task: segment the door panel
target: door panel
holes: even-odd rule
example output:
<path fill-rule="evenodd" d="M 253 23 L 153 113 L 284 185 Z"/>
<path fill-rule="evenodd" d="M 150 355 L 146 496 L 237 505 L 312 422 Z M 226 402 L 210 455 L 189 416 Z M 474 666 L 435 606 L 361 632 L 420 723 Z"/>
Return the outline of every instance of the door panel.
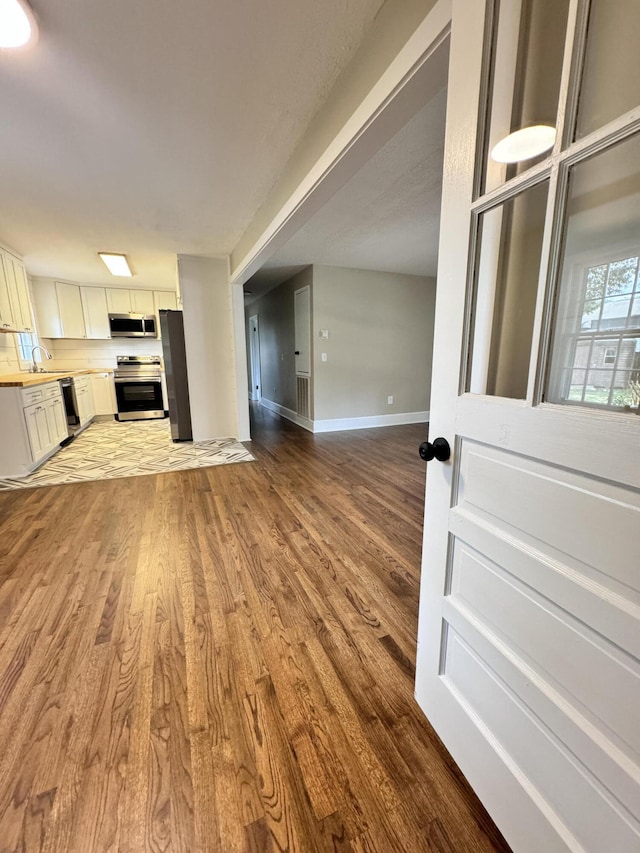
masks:
<path fill-rule="evenodd" d="M 499 735 L 494 747 L 513 772 L 517 782 L 523 785 L 540 810 L 556 827 L 559 837 L 544 847 L 538 837 L 531 838 L 530 848 L 545 851 L 552 849 L 633 851 L 637 837 L 630 826 L 619 818 L 618 805 L 603 789 L 598 779 L 584 768 L 564 743 L 557 738 L 553 729 L 531 710 L 532 673 L 514 672 L 512 685 L 501 676 L 508 675 L 508 663 L 498 671 L 488 664 L 479 651 L 484 651 L 482 639 L 473 635 L 466 622 L 467 641 L 449 626 L 442 677 L 453 698 L 475 717 L 478 727 L 485 737 L 494 738 L 496 730 Z M 496 654 L 491 647 L 486 655 L 490 660 Z M 513 683 L 519 687 L 524 701 L 513 688 Z"/>
<path fill-rule="evenodd" d="M 640 417 L 611 400 L 617 378 L 609 369 L 609 401 L 596 407 L 565 393 L 545 402 L 554 326 L 573 340 L 584 334 L 584 317 L 619 321 L 604 303 L 624 300 L 625 318 L 633 318 L 640 247 L 622 256 L 611 240 L 637 234 L 635 184 L 615 181 L 619 170 L 638 161 L 631 155 L 623 164 L 619 154 L 633 137 L 640 114 L 605 127 L 580 144 L 571 143 L 589 3 L 570 2 L 554 149 L 503 175 L 488 195 L 479 195 L 486 158 L 485 107 L 495 11 L 508 6 L 510 16 L 523 14 L 529 5 L 454 0 L 434 349 L 430 435 L 447 437 L 454 450 L 450 462 L 430 462 L 427 483 L 416 684 L 418 701 L 515 851 L 640 851 L 640 623 Z M 576 258 L 578 221 L 590 223 L 589 245 L 612 253 L 598 263 L 612 266 L 599 278 L 615 282 L 615 301 L 603 283 L 599 310 L 585 303 L 584 277 L 568 280 L 562 258 Z M 507 219 L 508 204 L 544 186 L 547 200 L 516 228 Z M 612 222 L 606 212 L 623 196 L 627 213 Z M 488 380 L 517 368 L 517 385 Z M 526 334 L 517 333 L 517 313 L 526 302 Z M 622 354 L 603 351 L 615 370 Z M 598 289 L 593 282 L 587 297 L 595 303 Z M 535 261 L 535 275 L 521 276 Z M 498 371 L 491 366 L 506 352 Z M 587 176 L 579 185 L 570 174 Z"/>

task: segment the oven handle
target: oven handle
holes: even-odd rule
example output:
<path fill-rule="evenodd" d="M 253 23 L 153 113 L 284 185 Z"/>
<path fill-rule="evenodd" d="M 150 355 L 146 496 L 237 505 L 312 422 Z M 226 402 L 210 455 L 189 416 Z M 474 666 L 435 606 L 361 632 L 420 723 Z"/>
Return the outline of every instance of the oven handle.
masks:
<path fill-rule="evenodd" d="M 142 377 L 138 376 L 136 377 L 115 377 L 115 384 L 138 382 L 150 383 L 161 383 L 161 376 L 156 376 Z"/>

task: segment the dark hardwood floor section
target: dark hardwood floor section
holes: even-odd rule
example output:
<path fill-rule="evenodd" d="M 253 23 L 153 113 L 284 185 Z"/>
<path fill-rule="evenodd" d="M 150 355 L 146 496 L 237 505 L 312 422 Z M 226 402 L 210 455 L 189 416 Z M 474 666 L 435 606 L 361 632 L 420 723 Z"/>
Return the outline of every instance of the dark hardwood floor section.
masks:
<path fill-rule="evenodd" d="M 425 468 L 416 454 L 425 427 L 411 426 L 313 436 L 259 408 L 251 448 L 258 462 L 150 476 L 0 493 L 0 850 L 88 853 L 92 851 L 212 851 L 228 853 L 351 851 L 357 853 L 508 851 L 506 845 L 415 704 L 413 690 Z"/>

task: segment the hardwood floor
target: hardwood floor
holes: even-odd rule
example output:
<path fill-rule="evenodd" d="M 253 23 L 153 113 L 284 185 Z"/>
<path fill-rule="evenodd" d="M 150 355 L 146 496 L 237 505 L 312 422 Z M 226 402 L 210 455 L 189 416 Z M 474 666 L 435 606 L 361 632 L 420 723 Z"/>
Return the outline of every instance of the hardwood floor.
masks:
<path fill-rule="evenodd" d="M 96 851 L 256 851 L 351 851 L 355 853 L 507 851 L 506 845 L 415 704 L 413 686 L 425 467 L 416 455 L 425 427 L 413 426 L 313 436 L 259 408 L 251 448 L 258 462 L 0 494 L 0 851 Z"/>

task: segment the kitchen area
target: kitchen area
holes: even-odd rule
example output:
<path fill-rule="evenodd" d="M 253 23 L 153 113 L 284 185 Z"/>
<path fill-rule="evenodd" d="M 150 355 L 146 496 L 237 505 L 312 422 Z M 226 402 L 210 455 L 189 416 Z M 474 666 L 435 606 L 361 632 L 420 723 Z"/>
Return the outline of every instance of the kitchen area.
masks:
<path fill-rule="evenodd" d="M 49 477 L 57 483 L 55 467 L 74 465 L 77 472 L 84 467 L 97 476 L 77 474 L 77 479 L 92 479 L 138 472 L 140 459 L 155 466 L 155 456 L 162 455 L 169 468 L 187 451 L 195 461 L 197 449 L 204 460 L 217 448 L 193 448 L 191 429 L 184 335 L 176 291 L 114 286 L 90 285 L 44 277 L 28 277 L 22 258 L 0 244 L 0 462 L 0 487 L 5 488 L 42 484 Z M 62 456 L 61 452 L 81 439 L 84 450 Z M 117 457 L 119 474 L 112 473 L 111 459 Z M 121 455 L 125 447 L 132 460 Z"/>

